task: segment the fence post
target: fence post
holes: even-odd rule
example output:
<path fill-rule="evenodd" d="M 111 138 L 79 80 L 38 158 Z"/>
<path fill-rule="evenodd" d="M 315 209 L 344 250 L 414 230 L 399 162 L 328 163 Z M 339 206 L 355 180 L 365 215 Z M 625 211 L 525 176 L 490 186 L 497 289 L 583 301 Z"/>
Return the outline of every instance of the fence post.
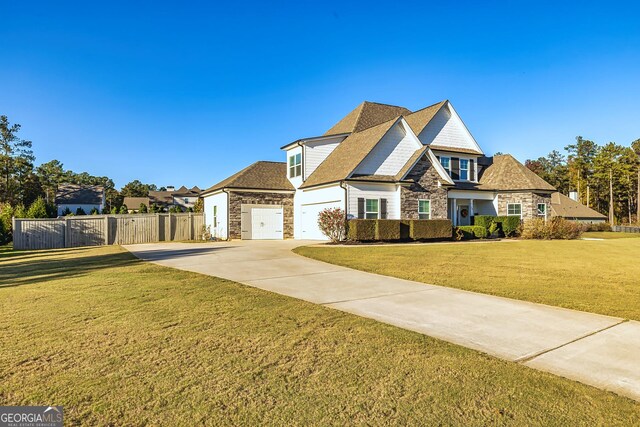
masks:
<path fill-rule="evenodd" d="M 21 237 L 21 233 L 20 226 L 18 221 L 16 221 L 16 218 L 12 216 L 12 224 L 13 244 L 14 250 L 17 249 L 21 249 L 20 245 L 21 245 L 22 242 L 20 241 Z"/>
<path fill-rule="evenodd" d="M 173 229 L 172 214 L 169 210 L 168 216 L 169 226 L 169 237 L 165 236 L 165 240 L 168 241 L 172 241 L 173 239 Z"/>
<path fill-rule="evenodd" d="M 161 214 L 157 213 L 154 215 L 156 216 L 157 226 L 157 237 L 156 241 L 161 241 L 161 224 L 160 215 Z"/>
<path fill-rule="evenodd" d="M 189 212 L 188 214 L 188 218 L 189 236 L 189 240 L 193 240 L 194 238 L 193 233 L 193 216 L 192 212 Z"/>
<path fill-rule="evenodd" d="M 64 247 L 66 248 L 71 247 L 71 228 L 70 224 L 71 220 L 69 218 L 65 217 L 65 221 L 64 242 Z"/>
<path fill-rule="evenodd" d="M 109 223 L 110 223 L 108 214 L 104 218 L 104 223 L 105 221 L 104 228 L 104 244 L 107 245 L 109 244 L 109 234 L 110 236 L 109 229 Z"/>

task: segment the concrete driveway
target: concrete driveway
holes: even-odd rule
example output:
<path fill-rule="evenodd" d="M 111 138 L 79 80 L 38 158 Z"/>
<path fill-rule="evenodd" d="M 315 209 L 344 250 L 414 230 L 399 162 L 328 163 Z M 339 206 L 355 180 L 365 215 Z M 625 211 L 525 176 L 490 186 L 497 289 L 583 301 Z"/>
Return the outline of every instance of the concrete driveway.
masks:
<path fill-rule="evenodd" d="M 287 241 L 236 241 L 215 243 L 161 243 L 124 246 L 141 259 L 165 266 L 224 278 L 259 288 L 373 319 L 484 352 L 503 359 L 520 363 L 640 400 L 640 323 L 616 318 L 420 283 L 362 272 L 301 257 L 290 251 L 295 247 L 315 242 Z"/>

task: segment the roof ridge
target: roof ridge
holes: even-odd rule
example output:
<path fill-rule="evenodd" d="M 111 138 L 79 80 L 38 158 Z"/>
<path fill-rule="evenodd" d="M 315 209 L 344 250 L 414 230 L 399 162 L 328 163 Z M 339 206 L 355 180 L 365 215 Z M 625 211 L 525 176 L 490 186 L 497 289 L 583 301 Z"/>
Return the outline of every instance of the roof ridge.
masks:
<path fill-rule="evenodd" d="M 449 102 L 448 98 L 444 100 L 440 101 L 412 112 L 410 113 L 413 114 L 418 113 L 425 110 L 429 108 L 431 108 L 439 104 L 443 104 Z"/>
<path fill-rule="evenodd" d="M 412 111 L 407 108 L 399 105 L 390 104 L 386 103 L 382 103 L 373 101 L 368 101 L 366 100 L 361 103 L 362 104 L 374 104 L 378 105 L 391 107 L 398 108 L 402 108 L 406 109 L 410 111 Z"/>

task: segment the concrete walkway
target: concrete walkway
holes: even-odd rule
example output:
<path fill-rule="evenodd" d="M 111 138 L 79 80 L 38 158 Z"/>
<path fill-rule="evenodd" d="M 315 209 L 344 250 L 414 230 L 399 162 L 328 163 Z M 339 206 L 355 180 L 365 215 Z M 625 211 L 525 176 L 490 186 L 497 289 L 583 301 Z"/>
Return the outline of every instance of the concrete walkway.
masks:
<path fill-rule="evenodd" d="M 640 323 L 616 318 L 420 283 L 362 272 L 301 257 L 290 251 L 295 247 L 313 242 L 289 241 L 235 241 L 216 243 L 166 243 L 131 245 L 125 247 L 139 258 L 165 266 L 224 278 L 269 291 L 297 298 L 376 320 L 484 352 L 497 357 L 563 376 L 640 401 Z"/>

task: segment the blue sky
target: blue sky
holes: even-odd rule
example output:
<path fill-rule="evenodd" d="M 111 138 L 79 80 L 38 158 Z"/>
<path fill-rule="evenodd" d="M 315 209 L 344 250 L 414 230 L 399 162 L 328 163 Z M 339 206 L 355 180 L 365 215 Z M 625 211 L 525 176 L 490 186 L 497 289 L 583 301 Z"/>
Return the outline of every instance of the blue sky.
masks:
<path fill-rule="evenodd" d="M 0 113 L 23 126 L 21 137 L 33 140 L 38 164 L 56 158 L 73 171 L 111 176 L 119 187 L 134 179 L 161 185 L 181 185 L 207 187 L 256 160 L 284 160 L 279 147 L 298 138 L 321 134 L 363 100 L 401 105 L 413 110 L 449 98 L 486 153 L 509 152 L 521 160 L 540 156 L 571 143 L 577 134 L 604 143 L 612 140 L 626 145 L 640 136 L 640 46 L 639 5 L 607 2 L 342 2 L 124 2 L 2 2 L 3 24 L 0 28 L 0 44 L 4 59 L 0 68 Z"/>

